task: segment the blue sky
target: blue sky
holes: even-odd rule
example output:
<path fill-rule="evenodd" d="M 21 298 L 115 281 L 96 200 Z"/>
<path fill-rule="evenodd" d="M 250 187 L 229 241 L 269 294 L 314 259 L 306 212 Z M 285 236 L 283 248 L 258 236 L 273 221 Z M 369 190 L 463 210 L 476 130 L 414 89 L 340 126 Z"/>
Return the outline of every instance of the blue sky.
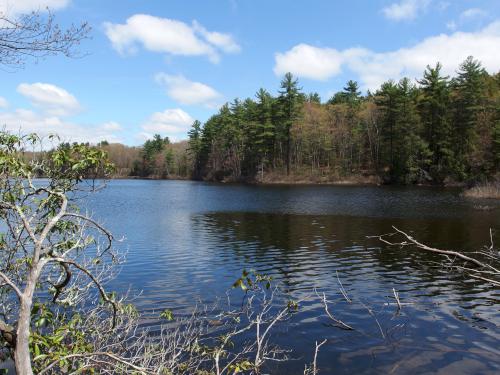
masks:
<path fill-rule="evenodd" d="M 496 0 L 372 0 L 331 1 L 237 0 L 144 0 L 0 0 L 0 11 L 14 17 L 23 12 L 50 7 L 62 25 L 87 21 L 92 25 L 91 39 L 83 42 L 79 50 L 87 55 L 76 60 L 60 56 L 29 63 L 22 69 L 0 68 L 0 125 L 11 130 L 35 131 L 42 134 L 57 132 L 66 140 L 98 142 L 103 139 L 137 145 L 156 132 L 176 140 L 185 138 L 193 119 L 204 121 L 224 102 L 253 95 L 261 86 L 275 94 L 283 74 L 289 70 L 298 77 L 305 92 L 317 91 L 324 100 L 343 87 L 348 78 L 358 80 L 363 90 L 376 88 L 384 79 L 420 76 L 426 64 L 442 61 L 446 74 L 452 74 L 469 54 L 479 58 L 490 72 L 500 71 L 500 1 Z"/>

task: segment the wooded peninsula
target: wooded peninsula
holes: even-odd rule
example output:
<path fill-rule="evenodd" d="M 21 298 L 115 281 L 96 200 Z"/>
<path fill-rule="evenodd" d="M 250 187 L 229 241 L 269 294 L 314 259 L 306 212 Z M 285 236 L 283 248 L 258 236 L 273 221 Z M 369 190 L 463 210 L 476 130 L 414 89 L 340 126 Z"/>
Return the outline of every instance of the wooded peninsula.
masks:
<path fill-rule="evenodd" d="M 331 183 L 346 181 L 360 183 L 436 184 L 440 185 L 469 184 L 498 179 L 500 160 L 500 73 L 489 74 L 474 57 L 469 57 L 460 66 L 455 77 L 443 76 L 441 63 L 427 67 L 422 78 L 414 82 L 408 78 L 383 83 L 376 91 L 362 95 L 357 82 L 350 80 L 343 89 L 324 102 L 317 93 L 304 94 L 298 81 L 289 72 L 282 80 L 276 96 L 262 88 L 257 91 L 255 98 L 237 99 L 224 105 L 203 124 L 195 120 L 189 133 L 189 140 L 173 143 L 159 135 L 145 142 L 141 148 L 102 142 L 98 145 L 106 151 L 117 168 L 115 177 L 168 178 L 197 179 L 210 181 L 271 183 L 276 182 Z"/>

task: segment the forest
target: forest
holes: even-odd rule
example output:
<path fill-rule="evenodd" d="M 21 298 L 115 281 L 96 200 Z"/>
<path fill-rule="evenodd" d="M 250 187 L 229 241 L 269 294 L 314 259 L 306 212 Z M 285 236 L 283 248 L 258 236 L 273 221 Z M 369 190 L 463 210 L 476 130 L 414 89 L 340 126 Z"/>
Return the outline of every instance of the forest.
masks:
<path fill-rule="evenodd" d="M 189 141 L 172 143 L 158 135 L 137 148 L 103 142 L 99 145 L 105 149 L 118 168 L 117 175 L 156 178 L 187 178 L 218 181 L 269 182 L 336 182 L 347 181 L 408 184 L 437 184 L 478 183 L 497 179 L 500 163 L 500 73 L 489 74 L 474 57 L 468 57 L 460 66 L 454 77 L 444 76 L 441 63 L 426 67 L 422 77 L 414 82 L 408 78 L 383 83 L 376 91 L 362 94 L 357 82 L 349 80 L 343 89 L 324 102 L 317 93 L 304 93 L 298 81 L 289 73 L 284 76 L 276 96 L 262 88 L 257 91 L 254 98 L 237 99 L 225 104 L 203 124 L 195 120 L 189 133 Z"/>

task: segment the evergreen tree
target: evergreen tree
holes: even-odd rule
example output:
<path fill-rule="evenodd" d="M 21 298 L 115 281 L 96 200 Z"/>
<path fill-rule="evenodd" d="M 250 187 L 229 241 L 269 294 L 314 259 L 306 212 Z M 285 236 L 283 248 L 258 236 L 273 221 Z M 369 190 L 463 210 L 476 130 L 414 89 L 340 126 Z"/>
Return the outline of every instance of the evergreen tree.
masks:
<path fill-rule="evenodd" d="M 196 119 L 193 123 L 191 128 L 188 134 L 189 139 L 188 143 L 188 147 L 187 151 L 190 154 L 193 161 L 193 177 L 199 178 L 201 171 L 200 169 L 201 165 L 201 154 L 200 156 L 202 145 L 201 132 L 202 126 L 201 122 Z"/>
<path fill-rule="evenodd" d="M 418 81 L 422 89 L 422 94 L 419 105 L 420 113 L 424 129 L 423 137 L 429 146 L 429 149 L 432 153 L 432 175 L 442 181 L 449 172 L 452 164 L 453 156 L 449 111 L 450 99 L 449 76 L 441 76 L 441 64 L 438 62 L 434 68 L 428 66 L 424 73 L 424 77 Z"/>
<path fill-rule="evenodd" d="M 455 111 L 453 129 L 454 134 L 455 158 L 454 170 L 458 178 L 465 179 L 471 175 L 469 159 L 474 150 L 474 146 L 477 135 L 477 124 L 479 112 L 483 110 L 482 106 L 484 98 L 484 78 L 487 73 L 482 66 L 480 62 L 469 56 L 460 66 L 457 78 L 453 80 L 453 86 L 455 90 L 454 97 L 454 109 Z"/>
<path fill-rule="evenodd" d="M 298 86 L 298 82 L 291 73 L 286 73 L 282 81 L 281 80 L 278 102 L 279 100 L 281 119 L 281 130 L 284 136 L 286 153 L 286 174 L 290 176 L 291 154 L 292 151 L 291 146 L 291 129 L 294 123 L 300 115 L 302 98 L 300 91 L 301 90 Z"/>
<path fill-rule="evenodd" d="M 417 111 L 417 103 L 418 91 L 408 78 L 403 78 L 398 85 L 398 92 L 396 104 L 396 148 L 397 156 L 393 176 L 396 182 L 413 183 L 419 182 L 427 178 L 427 169 L 431 161 L 431 153 L 426 142 L 420 135 L 422 133 L 421 128 L 420 116 Z"/>
<path fill-rule="evenodd" d="M 387 82 L 383 83 L 380 89 L 376 94 L 376 103 L 381 113 L 379 126 L 381 134 L 381 149 L 382 151 L 380 159 L 382 166 L 378 166 L 378 168 L 382 167 L 382 171 L 378 171 L 385 173 L 390 172 L 392 176 L 395 166 L 395 154 L 394 150 L 396 123 L 396 113 L 397 115 L 396 105 L 398 93 L 398 87 L 392 80 Z"/>
<path fill-rule="evenodd" d="M 346 103 L 352 106 L 358 105 L 361 99 L 361 92 L 359 91 L 359 87 L 357 82 L 350 79 L 347 83 L 346 87 L 343 88 L 343 95 L 345 99 Z"/>
<path fill-rule="evenodd" d="M 276 137 L 275 126 L 272 122 L 273 118 L 273 102 L 274 100 L 270 94 L 265 90 L 261 88 L 256 94 L 257 101 L 256 106 L 256 113 L 257 131 L 255 139 L 255 143 L 257 146 L 257 150 L 259 154 L 259 160 L 262 174 L 265 163 L 266 164 L 271 160 L 274 149 L 274 142 Z"/>

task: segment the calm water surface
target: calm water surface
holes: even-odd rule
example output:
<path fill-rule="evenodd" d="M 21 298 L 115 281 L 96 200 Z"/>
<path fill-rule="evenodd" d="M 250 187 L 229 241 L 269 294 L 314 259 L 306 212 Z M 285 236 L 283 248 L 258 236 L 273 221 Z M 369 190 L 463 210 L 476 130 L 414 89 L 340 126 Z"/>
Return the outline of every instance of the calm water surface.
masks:
<path fill-rule="evenodd" d="M 225 292 L 240 275 L 243 269 L 253 269 L 272 276 L 286 287 L 293 298 L 302 298 L 318 287 L 334 303 L 330 306 L 335 315 L 356 328 L 354 332 L 341 330 L 332 326 L 317 300 L 303 302 L 303 311 L 288 326 L 277 331 L 273 340 L 292 350 L 298 360 L 270 370 L 278 374 L 302 373 L 303 363 L 311 361 L 315 341 L 327 338 L 328 342 L 321 350 L 318 362 L 324 374 L 390 373 L 499 374 L 500 367 L 500 290 L 482 282 L 474 281 L 431 265 L 440 258 L 407 249 L 388 248 L 375 239 L 365 237 L 390 232 L 392 225 L 415 234 L 419 240 L 437 247 L 473 250 L 489 244 L 489 227 L 497 231 L 496 240 L 500 244 L 500 203 L 488 201 L 469 201 L 461 197 L 459 189 L 325 186 L 259 186 L 225 185 L 180 181 L 117 180 L 110 182 L 107 188 L 90 198 L 86 205 L 116 236 L 126 238 L 118 246 L 127 253 L 127 262 L 111 288 L 142 293 L 135 303 L 147 314 L 156 314 L 167 307 L 179 316 L 189 313 L 198 299 L 209 303 Z M 371 307 L 381 327 L 360 303 L 348 304 L 340 295 L 337 273 L 350 297 Z M 398 315 L 392 303 L 392 287 L 397 290 L 403 303 L 408 303 Z"/>

